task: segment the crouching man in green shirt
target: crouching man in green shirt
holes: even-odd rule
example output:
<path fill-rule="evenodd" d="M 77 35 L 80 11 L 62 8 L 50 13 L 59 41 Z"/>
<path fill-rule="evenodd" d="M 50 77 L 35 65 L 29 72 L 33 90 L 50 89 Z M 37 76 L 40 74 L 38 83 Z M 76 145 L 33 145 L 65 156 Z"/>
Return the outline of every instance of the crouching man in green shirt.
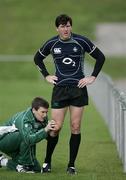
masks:
<path fill-rule="evenodd" d="M 48 122 L 47 113 L 48 113 L 49 103 L 41 97 L 37 97 L 33 99 L 31 107 L 24 111 L 16 114 L 12 117 L 2 126 L 0 126 L 0 151 L 11 157 L 10 159 L 6 158 L 3 154 L 0 154 L 0 167 L 4 167 L 5 166 L 9 168 L 10 169 L 15 170 L 18 172 L 41 172 L 41 167 L 37 159 L 36 158 L 36 143 L 40 142 L 42 140 L 47 138 L 49 132 L 50 136 L 55 130 L 56 126 L 55 121 L 52 120 Z"/>

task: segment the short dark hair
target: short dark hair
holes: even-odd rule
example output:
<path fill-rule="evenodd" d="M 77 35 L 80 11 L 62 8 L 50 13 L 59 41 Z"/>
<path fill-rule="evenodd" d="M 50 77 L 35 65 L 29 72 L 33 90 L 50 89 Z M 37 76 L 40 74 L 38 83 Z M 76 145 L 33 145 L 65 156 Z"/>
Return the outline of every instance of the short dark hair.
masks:
<path fill-rule="evenodd" d="M 37 110 L 41 107 L 43 107 L 47 109 L 49 108 L 49 104 L 46 100 L 41 97 L 35 97 L 32 102 L 32 109 L 35 108 L 33 109 Z"/>
<path fill-rule="evenodd" d="M 55 21 L 55 25 L 57 28 L 60 24 L 65 25 L 66 25 L 69 20 L 71 27 L 72 25 L 72 18 L 69 16 L 65 14 L 60 14 L 62 15 L 57 16 Z"/>

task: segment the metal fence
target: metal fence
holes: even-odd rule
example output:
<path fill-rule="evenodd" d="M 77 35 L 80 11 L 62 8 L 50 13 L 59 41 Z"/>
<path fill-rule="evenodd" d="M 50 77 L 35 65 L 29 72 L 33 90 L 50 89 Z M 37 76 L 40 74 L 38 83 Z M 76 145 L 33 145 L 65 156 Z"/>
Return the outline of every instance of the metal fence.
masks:
<path fill-rule="evenodd" d="M 111 134 L 113 141 L 115 141 L 119 155 L 123 163 L 124 168 L 124 172 L 126 172 L 126 94 L 123 92 L 122 92 L 115 88 L 113 83 L 110 77 L 103 73 L 100 73 L 96 80 L 96 81 L 93 85 L 89 86 L 88 87 L 89 94 L 91 95 L 93 101 L 96 106 L 97 109 L 103 117 L 106 122 L 107 125 Z"/>

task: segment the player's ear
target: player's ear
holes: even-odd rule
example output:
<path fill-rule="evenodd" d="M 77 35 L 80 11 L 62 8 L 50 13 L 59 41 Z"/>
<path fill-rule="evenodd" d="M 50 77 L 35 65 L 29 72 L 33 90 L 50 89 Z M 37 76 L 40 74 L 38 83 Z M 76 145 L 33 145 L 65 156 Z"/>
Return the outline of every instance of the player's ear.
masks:
<path fill-rule="evenodd" d="M 35 108 L 32 108 L 33 115 L 34 113 L 35 115 L 35 110 L 36 112 Z"/>

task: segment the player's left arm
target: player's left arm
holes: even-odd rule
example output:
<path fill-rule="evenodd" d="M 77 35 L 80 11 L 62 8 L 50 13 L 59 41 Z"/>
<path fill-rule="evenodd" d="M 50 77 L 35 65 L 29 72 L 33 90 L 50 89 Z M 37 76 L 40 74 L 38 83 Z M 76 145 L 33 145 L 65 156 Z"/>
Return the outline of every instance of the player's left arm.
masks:
<path fill-rule="evenodd" d="M 101 70 L 103 65 L 105 61 L 105 57 L 104 54 L 100 51 L 101 50 L 96 47 L 94 51 L 90 54 L 96 61 L 95 66 L 94 64 L 94 69 L 91 75 L 95 77 L 97 77 L 97 76 Z"/>
<path fill-rule="evenodd" d="M 104 55 L 99 48 L 96 47 L 93 42 L 89 40 L 89 39 L 85 37 L 84 41 L 85 43 L 84 48 L 88 54 L 94 58 L 96 60 L 93 71 L 91 75 L 92 76 L 97 77 L 97 76 L 101 70 L 105 60 L 105 56 Z"/>
<path fill-rule="evenodd" d="M 101 70 L 103 65 L 105 61 L 105 57 L 104 55 L 99 48 L 96 47 L 89 39 L 85 38 L 84 43 L 85 41 L 84 47 L 87 53 L 91 54 L 89 55 L 91 56 L 96 60 L 93 71 L 91 75 L 92 76 L 86 77 L 84 78 L 79 81 L 78 86 L 79 88 L 83 88 L 85 86 L 93 83 Z"/>

